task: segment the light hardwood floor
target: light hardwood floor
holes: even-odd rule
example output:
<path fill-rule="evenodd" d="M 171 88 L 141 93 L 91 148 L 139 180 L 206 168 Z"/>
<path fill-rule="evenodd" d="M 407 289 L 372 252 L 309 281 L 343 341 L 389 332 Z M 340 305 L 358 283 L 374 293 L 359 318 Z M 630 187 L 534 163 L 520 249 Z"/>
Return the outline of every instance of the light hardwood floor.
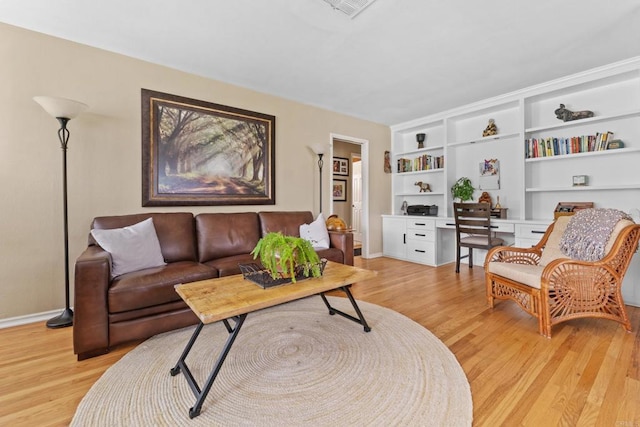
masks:
<path fill-rule="evenodd" d="M 483 269 L 462 267 L 460 275 L 455 275 L 453 264 L 435 268 L 383 258 L 365 260 L 358 258 L 355 265 L 379 271 L 376 279 L 353 286 L 357 298 L 391 308 L 422 324 L 443 341 L 455 355 L 465 371 L 471 386 L 474 408 L 474 426 L 520 425 L 535 426 L 573 425 L 640 427 L 640 308 L 628 307 L 634 333 L 626 333 L 620 325 L 610 321 L 585 319 L 554 326 L 552 340 L 538 335 L 536 321 L 517 308 L 513 302 L 500 302 L 491 311 L 485 306 Z M 102 373 L 137 344 L 121 346 L 106 355 L 80 362 L 72 355 L 72 329 L 48 330 L 41 323 L 0 330 L 0 426 L 29 426 L 68 425 L 80 400 Z"/>

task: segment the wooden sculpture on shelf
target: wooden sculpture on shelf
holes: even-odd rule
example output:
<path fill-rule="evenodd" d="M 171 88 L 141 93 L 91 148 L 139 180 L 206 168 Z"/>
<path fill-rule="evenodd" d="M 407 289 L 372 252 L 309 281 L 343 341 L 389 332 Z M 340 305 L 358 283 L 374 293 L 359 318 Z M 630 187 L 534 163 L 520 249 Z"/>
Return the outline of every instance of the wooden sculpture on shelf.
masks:
<path fill-rule="evenodd" d="M 485 137 L 495 135 L 497 135 L 498 131 L 494 119 L 489 119 L 488 124 L 484 131 L 483 130 L 482 136 Z"/>
<path fill-rule="evenodd" d="M 491 197 L 488 192 L 483 192 L 479 198 L 478 201 L 480 203 L 488 203 L 491 207 L 492 205 L 492 201 Z"/>
<path fill-rule="evenodd" d="M 414 184 L 415 185 L 419 187 L 419 192 L 431 192 L 430 184 L 428 183 L 424 183 L 421 181 L 419 181 Z"/>
<path fill-rule="evenodd" d="M 594 115 L 593 111 L 585 110 L 581 111 L 573 112 L 565 108 L 565 104 L 560 104 L 559 108 L 554 111 L 557 118 L 565 122 L 570 121 L 593 117 Z"/>

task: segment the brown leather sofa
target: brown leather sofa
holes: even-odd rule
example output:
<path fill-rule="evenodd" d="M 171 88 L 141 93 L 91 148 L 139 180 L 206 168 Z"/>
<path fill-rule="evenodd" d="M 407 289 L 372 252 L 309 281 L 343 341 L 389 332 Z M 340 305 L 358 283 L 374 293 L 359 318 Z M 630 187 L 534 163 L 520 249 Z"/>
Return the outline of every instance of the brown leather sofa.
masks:
<path fill-rule="evenodd" d="M 314 221 L 311 211 L 287 212 L 205 213 L 195 216 L 191 213 L 150 213 L 119 216 L 96 217 L 92 223 L 92 229 L 114 229 L 132 225 L 152 217 L 166 265 L 133 272 L 110 278 L 110 254 L 101 248 L 89 234 L 89 247 L 78 258 L 75 265 L 75 289 L 73 337 L 74 341 L 74 352 L 80 360 L 107 353 L 111 347 L 128 341 L 147 338 L 156 334 L 197 323 L 197 318 L 175 292 L 173 285 L 241 273 L 237 263 L 255 262 L 250 253 L 262 235 L 271 231 L 280 231 L 285 234 L 299 236 L 299 225 Z M 353 234 L 330 231 L 331 248 L 318 251 L 320 257 L 353 266 Z"/>

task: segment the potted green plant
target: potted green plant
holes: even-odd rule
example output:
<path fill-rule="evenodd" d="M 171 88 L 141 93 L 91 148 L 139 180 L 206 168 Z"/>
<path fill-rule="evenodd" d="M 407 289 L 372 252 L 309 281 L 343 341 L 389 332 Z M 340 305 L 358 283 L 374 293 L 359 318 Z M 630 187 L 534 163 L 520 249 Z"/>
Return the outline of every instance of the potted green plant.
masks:
<path fill-rule="evenodd" d="M 309 241 L 299 237 L 283 235 L 281 232 L 270 232 L 261 238 L 251 253 L 255 259 L 259 258 L 263 267 L 269 271 L 273 279 L 281 277 L 290 277 L 292 282 L 296 283 L 295 272 L 297 266 L 301 266 L 303 270 L 303 275 L 307 277 L 311 276 L 316 277 L 321 276 L 320 261 L 319 257 Z"/>
<path fill-rule="evenodd" d="M 470 179 L 467 177 L 461 177 L 454 184 L 451 188 L 451 192 L 454 198 L 454 199 L 458 199 L 462 202 L 472 200 L 475 189 L 472 184 Z"/>

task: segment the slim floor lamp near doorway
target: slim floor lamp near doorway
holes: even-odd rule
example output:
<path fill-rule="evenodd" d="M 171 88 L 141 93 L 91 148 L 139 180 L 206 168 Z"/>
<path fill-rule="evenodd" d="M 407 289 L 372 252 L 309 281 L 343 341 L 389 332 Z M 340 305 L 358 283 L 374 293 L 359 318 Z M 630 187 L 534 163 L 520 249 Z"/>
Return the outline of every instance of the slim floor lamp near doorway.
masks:
<path fill-rule="evenodd" d="M 314 144 L 308 147 L 318 156 L 319 178 L 319 203 L 320 201 L 319 209 L 319 213 L 322 213 L 322 176 L 323 162 L 323 158 L 325 151 L 325 145 L 317 143 L 319 144 Z"/>
<path fill-rule="evenodd" d="M 45 322 L 48 328 L 59 328 L 71 326 L 73 323 L 73 312 L 70 307 L 69 270 L 68 218 L 67 197 L 67 146 L 70 134 L 67 125 L 68 121 L 75 117 L 88 108 L 86 104 L 71 100 L 62 98 L 43 96 L 37 96 L 33 98 L 45 111 L 58 120 L 60 127 L 58 131 L 58 135 L 63 153 L 63 212 L 64 234 L 65 292 L 65 310 L 59 315 Z"/>

